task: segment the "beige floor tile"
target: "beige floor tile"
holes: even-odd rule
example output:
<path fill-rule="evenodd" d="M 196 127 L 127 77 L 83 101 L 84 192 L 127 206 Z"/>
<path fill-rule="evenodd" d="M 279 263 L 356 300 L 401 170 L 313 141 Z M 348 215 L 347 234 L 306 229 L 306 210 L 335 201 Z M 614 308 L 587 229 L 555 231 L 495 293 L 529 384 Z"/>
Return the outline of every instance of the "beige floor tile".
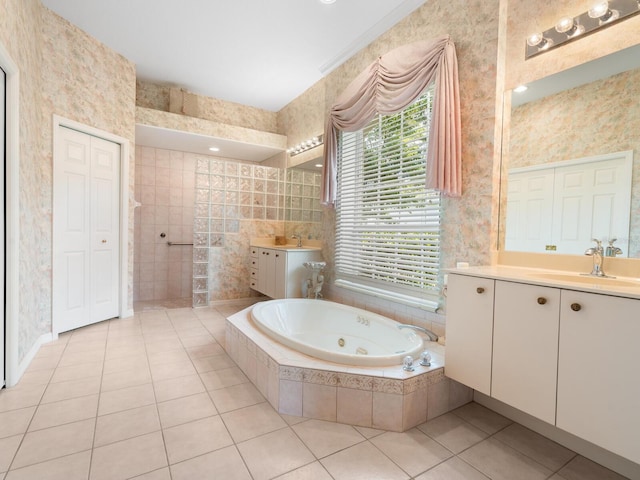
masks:
<path fill-rule="evenodd" d="M 83 452 L 78 453 L 40 463 L 22 468 L 10 471 L 5 478 L 5 480 L 85 480 L 88 478 L 92 451 L 88 450 Z"/>
<path fill-rule="evenodd" d="M 403 471 L 388 458 L 380 453 L 380 451 L 369 442 L 364 442 L 359 444 L 325 458 L 320 461 L 335 480 L 363 480 L 379 478 L 383 478 L 389 480 L 404 480 L 409 478 L 407 474 Z"/>
<path fill-rule="evenodd" d="M 415 428 L 402 433 L 390 432 L 385 433 L 370 440 L 375 446 L 411 476 L 417 475 L 431 468 L 452 456 L 451 452 L 417 429 Z"/>
<path fill-rule="evenodd" d="M 102 376 L 103 362 L 94 362 L 92 363 L 88 363 L 76 365 L 62 366 L 57 367 L 51 379 L 51 383 L 56 383 L 77 380 L 90 377 Z"/>
<path fill-rule="evenodd" d="M 28 384 L 35 385 L 45 385 L 49 382 L 55 371 L 55 369 L 43 369 L 45 370 L 28 371 L 22 376 L 19 382 L 19 385 L 24 385 Z"/>
<path fill-rule="evenodd" d="M 233 386 L 217 390 L 210 391 L 209 393 L 218 411 L 223 413 L 264 402 L 265 398 L 260 393 L 251 383 L 244 383 L 242 384 Z"/>
<path fill-rule="evenodd" d="M 317 458 L 322 458 L 366 440 L 353 426 L 318 420 L 310 420 L 291 427 Z"/>
<path fill-rule="evenodd" d="M 289 427 L 237 444 L 238 448 L 254 479 L 255 480 L 266 480 L 291 471 L 316 460 L 312 454 L 297 437 Z"/>
<path fill-rule="evenodd" d="M 582 456 L 577 456 L 557 473 L 565 480 L 622 480 L 626 478 L 586 458 Z"/>
<path fill-rule="evenodd" d="M 55 369 L 57 366 L 61 357 L 61 354 L 57 355 L 46 356 L 42 355 L 38 355 L 33 359 L 28 368 L 27 372 L 30 373 L 35 371 L 44 370 Z"/>
<path fill-rule="evenodd" d="M 202 329 L 207 333 L 203 335 L 182 337 L 181 340 L 183 347 L 188 348 L 198 346 L 212 345 L 217 343 L 213 336 L 206 331 L 206 329 Z"/>
<path fill-rule="evenodd" d="M 382 434 L 386 432 L 383 430 L 366 427 L 355 426 L 356 430 L 367 439 L 370 439 L 377 436 Z"/>
<path fill-rule="evenodd" d="M 512 421 L 498 414 L 475 402 L 471 402 L 453 411 L 453 413 L 459 416 L 476 427 L 491 435 L 511 424 Z"/>
<path fill-rule="evenodd" d="M 23 439 L 23 435 L 21 434 L 0 439 L 0 472 L 6 472 L 8 469 Z"/>
<path fill-rule="evenodd" d="M 233 360 L 226 354 L 222 352 L 222 354 L 198 357 L 193 357 L 193 363 L 198 372 L 202 373 L 232 368 L 237 366 Z M 219 348 L 222 348 L 218 345 Z"/>
<path fill-rule="evenodd" d="M 99 402 L 98 415 L 105 415 L 121 411 L 155 404 L 155 398 L 154 389 L 152 384 L 145 384 L 101 393 Z"/>
<path fill-rule="evenodd" d="M 186 350 L 190 357 L 194 359 L 199 358 L 212 356 L 216 356 L 225 354 L 224 350 L 218 343 L 212 344 L 202 345 L 186 348 Z"/>
<path fill-rule="evenodd" d="M 111 346 L 107 348 L 105 356 L 105 361 L 113 360 L 118 358 L 125 357 L 129 357 L 142 355 L 146 355 L 146 350 L 143 342 L 138 345 L 127 345 L 129 344 L 121 345 Z"/>
<path fill-rule="evenodd" d="M 150 366 L 152 377 L 155 382 L 193 375 L 197 373 L 197 372 L 188 356 L 185 354 L 186 360 L 158 365 L 152 365 Z"/>
<path fill-rule="evenodd" d="M 182 349 L 178 350 L 174 350 L 167 352 L 163 352 L 151 354 L 148 355 L 149 360 L 149 364 L 152 366 L 168 364 L 180 362 L 190 361 L 190 358 L 186 351 Z"/>
<path fill-rule="evenodd" d="M 46 385 L 38 385 L 28 384 L 20 385 L 0 390 L 0 412 L 15 410 L 38 405 L 47 387 Z"/>
<path fill-rule="evenodd" d="M 102 375 L 102 382 L 101 391 L 104 392 L 150 383 L 152 379 L 148 368 L 137 368 L 135 369 Z"/>
<path fill-rule="evenodd" d="M 100 339 L 95 339 L 91 340 L 88 336 L 87 339 L 79 339 L 73 342 L 70 340 L 68 345 L 64 352 L 67 354 L 75 354 L 94 351 L 100 351 L 104 352 L 106 347 L 106 338 Z"/>
<path fill-rule="evenodd" d="M 19 434 L 24 434 L 29 426 L 37 407 L 36 406 L 0 413 L 0 438 L 4 438 Z"/>
<path fill-rule="evenodd" d="M 277 480 L 332 480 L 332 478 L 320 462 L 314 462 L 303 467 L 299 468 L 281 476 L 277 477 Z"/>
<path fill-rule="evenodd" d="M 199 376 L 197 374 L 192 376 L 187 376 L 174 379 L 157 382 L 153 383 L 157 401 L 162 402 L 199 393 L 205 392 L 206 390 Z"/>
<path fill-rule="evenodd" d="M 105 359 L 103 374 L 111 374 L 125 371 L 133 369 L 142 369 L 150 367 L 146 354 L 142 353 L 129 356 L 116 357 Z"/>
<path fill-rule="evenodd" d="M 165 353 L 176 350 L 182 350 L 183 346 L 179 340 L 179 338 L 175 334 L 170 338 L 165 338 L 146 343 L 146 346 L 148 354 Z"/>
<path fill-rule="evenodd" d="M 18 468 L 87 450 L 92 448 L 95 421 L 92 419 L 73 423 L 27 433 L 16 455 L 12 468 Z"/>
<path fill-rule="evenodd" d="M 456 457 L 453 457 L 421 475 L 415 478 L 418 480 L 488 480 L 490 479 L 470 465 Z"/>
<path fill-rule="evenodd" d="M 472 425 L 456 415 L 448 413 L 416 427 L 425 433 L 453 452 L 457 454 L 486 438 L 488 434 Z"/>
<path fill-rule="evenodd" d="M 219 416 L 214 416 L 177 426 L 164 429 L 164 435 L 167 452 L 170 464 L 174 464 L 234 444 L 228 433 L 224 424 Z"/>
<path fill-rule="evenodd" d="M 180 398 L 161 403 L 157 405 L 162 427 L 166 428 L 190 422 L 196 420 L 216 415 L 218 413 L 214 406 L 212 401 L 207 393 L 201 393 L 190 396 Z"/>
<path fill-rule="evenodd" d="M 249 382 L 249 380 L 238 367 L 234 366 L 235 367 L 201 373 L 200 375 L 205 386 L 210 391 L 215 390 L 240 384 Z"/>
<path fill-rule="evenodd" d="M 58 367 L 68 366 L 91 363 L 102 363 L 104 360 L 104 351 L 100 350 L 94 350 L 85 352 L 71 353 L 65 352 L 62 356 L 58 365 Z"/>
<path fill-rule="evenodd" d="M 94 449 L 92 459 L 90 480 L 117 480 L 131 478 L 139 475 L 157 470 L 168 465 L 161 431 L 122 441 Z"/>
<path fill-rule="evenodd" d="M 490 438 L 481 442 L 460 454 L 460 458 L 470 464 L 493 480 L 512 480 L 516 478 L 519 480 L 530 480 L 547 479 L 553 472 L 533 460 L 493 438 Z"/>
<path fill-rule="evenodd" d="M 115 413 L 98 417 L 96 424 L 95 438 L 94 443 L 96 447 L 105 445 L 154 432 L 161 429 L 156 406 L 154 405 L 147 406 Z"/>
<path fill-rule="evenodd" d="M 96 417 L 98 405 L 98 400 L 99 396 L 97 394 L 87 396 L 74 398 L 72 399 L 40 405 L 37 410 L 29 427 L 29 431 L 34 431 Z"/>
<path fill-rule="evenodd" d="M 165 467 L 145 474 L 139 475 L 141 476 L 132 477 L 132 480 L 172 480 L 170 471 L 169 467 Z"/>
<path fill-rule="evenodd" d="M 221 415 L 224 422 L 232 437 L 236 443 L 240 442 L 286 427 L 286 423 L 274 409 L 266 402 L 225 413 Z"/>
<path fill-rule="evenodd" d="M 281 418 L 290 426 L 292 426 L 309 420 L 310 419 L 304 417 L 292 415 L 280 414 Z"/>
<path fill-rule="evenodd" d="M 231 480 L 251 480 L 251 477 L 246 467 L 235 446 L 231 446 L 181 462 L 171 466 L 172 480 L 182 480 L 205 479 L 205 478 Z"/>
<path fill-rule="evenodd" d="M 101 377 L 92 377 L 84 379 L 67 382 L 56 383 L 48 385 L 40 403 L 50 403 L 99 393 L 100 389 Z"/>
<path fill-rule="evenodd" d="M 184 339 L 192 337 L 201 337 L 206 338 L 210 341 L 204 343 L 206 344 L 210 343 L 212 339 L 211 335 L 209 333 L 199 320 L 195 319 L 191 319 L 186 321 L 174 322 L 174 327 L 180 338 Z"/>
<path fill-rule="evenodd" d="M 518 424 L 512 424 L 494 435 L 494 438 L 517 450 L 540 463 L 553 471 L 556 471 L 569 462 L 576 454 L 570 450 Z"/>

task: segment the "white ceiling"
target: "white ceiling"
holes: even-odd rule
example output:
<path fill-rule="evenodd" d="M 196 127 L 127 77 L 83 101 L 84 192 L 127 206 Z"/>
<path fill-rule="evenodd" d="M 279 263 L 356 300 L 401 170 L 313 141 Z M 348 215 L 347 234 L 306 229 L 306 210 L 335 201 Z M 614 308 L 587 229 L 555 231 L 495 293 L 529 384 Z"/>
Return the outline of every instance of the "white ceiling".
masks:
<path fill-rule="evenodd" d="M 273 111 L 279 110 L 340 64 L 421 5 L 427 0 L 338 0 L 329 6 L 318 0 L 42 0 L 43 4 L 135 63 L 139 79 L 170 86 L 181 87 L 195 93 Z"/>

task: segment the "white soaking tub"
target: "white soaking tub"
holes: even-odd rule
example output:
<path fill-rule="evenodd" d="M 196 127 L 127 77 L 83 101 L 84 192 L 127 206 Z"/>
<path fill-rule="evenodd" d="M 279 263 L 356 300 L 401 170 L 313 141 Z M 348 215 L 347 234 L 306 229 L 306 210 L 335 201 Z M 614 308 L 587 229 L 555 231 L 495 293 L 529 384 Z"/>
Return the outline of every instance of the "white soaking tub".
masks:
<path fill-rule="evenodd" d="M 252 319 L 259 329 L 280 343 L 308 355 L 324 360 L 347 365 L 366 366 L 379 366 L 400 365 L 404 357 L 408 355 L 418 357 L 423 348 L 423 339 L 412 330 L 398 328 L 399 323 L 386 317 L 357 308 L 323 300 L 303 299 L 281 299 L 258 303 L 251 310 Z"/>

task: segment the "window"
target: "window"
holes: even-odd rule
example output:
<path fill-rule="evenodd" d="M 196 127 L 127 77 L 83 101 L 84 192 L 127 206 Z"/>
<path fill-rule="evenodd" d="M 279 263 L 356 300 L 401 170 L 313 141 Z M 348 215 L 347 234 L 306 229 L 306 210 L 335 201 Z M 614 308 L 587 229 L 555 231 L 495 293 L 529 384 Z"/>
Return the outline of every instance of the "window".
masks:
<path fill-rule="evenodd" d="M 429 88 L 424 94 L 400 113 L 376 117 L 362 130 L 355 132 L 342 132 L 339 137 L 336 211 L 337 219 L 336 254 L 337 285 L 434 311 L 438 304 L 440 193 L 425 187 L 426 166 L 425 161 L 433 101 L 433 89 Z"/>

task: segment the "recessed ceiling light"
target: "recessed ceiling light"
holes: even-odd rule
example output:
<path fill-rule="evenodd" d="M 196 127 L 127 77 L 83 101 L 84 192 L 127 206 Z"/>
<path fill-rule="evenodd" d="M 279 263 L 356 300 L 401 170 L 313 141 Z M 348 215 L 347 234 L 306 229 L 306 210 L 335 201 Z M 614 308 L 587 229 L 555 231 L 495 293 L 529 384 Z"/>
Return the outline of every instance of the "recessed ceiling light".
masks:
<path fill-rule="evenodd" d="M 320 168 L 324 165 L 322 164 L 315 164 L 315 167 Z"/>
<path fill-rule="evenodd" d="M 321 3 L 326 4 L 331 4 L 335 3 L 336 0 L 320 0 Z"/>
<path fill-rule="evenodd" d="M 527 90 L 529 88 L 525 85 L 520 85 L 514 88 L 514 92 L 519 93 L 521 93 Z"/>
<path fill-rule="evenodd" d="M 209 147 L 209 150 L 213 152 L 219 152 L 220 150 L 220 148 L 216 147 Z"/>

